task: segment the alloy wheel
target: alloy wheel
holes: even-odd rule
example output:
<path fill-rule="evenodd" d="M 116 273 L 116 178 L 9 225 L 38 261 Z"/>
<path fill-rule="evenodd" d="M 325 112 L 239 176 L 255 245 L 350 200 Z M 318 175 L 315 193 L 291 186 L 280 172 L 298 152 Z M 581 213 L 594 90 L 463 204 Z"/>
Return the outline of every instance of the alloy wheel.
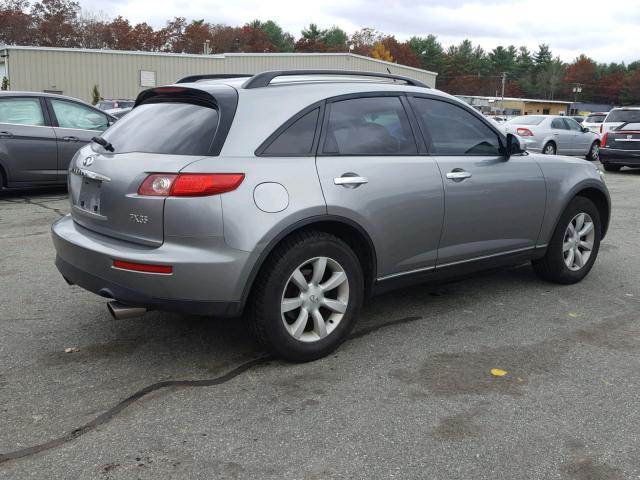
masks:
<path fill-rule="evenodd" d="M 306 261 L 293 271 L 286 284 L 281 298 L 281 312 L 282 320 L 287 331 L 296 340 L 304 342 L 313 342 L 321 340 L 331 334 L 342 320 L 349 304 L 349 282 L 344 268 L 334 259 L 327 257 L 316 257 Z"/>
<path fill-rule="evenodd" d="M 595 237 L 594 223 L 590 215 L 586 213 L 579 213 L 570 221 L 564 235 L 563 244 L 563 256 L 565 264 L 571 271 L 577 271 L 583 268 L 587 263 L 591 255 L 593 249 Z"/>

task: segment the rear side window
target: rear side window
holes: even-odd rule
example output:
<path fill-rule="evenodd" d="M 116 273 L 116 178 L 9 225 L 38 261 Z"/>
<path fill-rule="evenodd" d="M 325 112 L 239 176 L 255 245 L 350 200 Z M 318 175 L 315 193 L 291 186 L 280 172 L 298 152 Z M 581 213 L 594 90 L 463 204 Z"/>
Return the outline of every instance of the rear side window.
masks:
<path fill-rule="evenodd" d="M 297 119 L 290 125 L 279 135 L 274 139 L 271 143 L 262 153 L 266 155 L 302 155 L 312 153 L 313 144 L 319 112 L 319 107 Z"/>
<path fill-rule="evenodd" d="M 606 122 L 640 122 L 640 110 L 612 110 L 606 118 Z"/>
<path fill-rule="evenodd" d="M 218 125 L 219 115 L 217 110 L 213 108 L 186 103 L 167 103 L 157 103 L 143 104 L 135 108 L 128 114 L 120 119 L 101 136 L 113 145 L 115 153 L 138 152 L 165 154 L 194 155 L 208 155 Z"/>
<path fill-rule="evenodd" d="M 6 123 L 35 126 L 44 126 L 45 122 L 39 98 L 6 98 L 0 99 L 0 123 Z"/>
<path fill-rule="evenodd" d="M 417 146 L 409 122 L 408 118 L 401 101 L 398 97 L 367 97 L 338 101 L 330 104 L 330 111 L 325 139 L 322 152 L 329 155 L 392 155 L 417 154 Z"/>
<path fill-rule="evenodd" d="M 501 155 L 501 145 L 497 133 L 473 114 L 458 106 L 443 101 L 421 98 L 415 98 L 415 104 L 418 116 L 431 141 L 431 152 L 438 155 Z"/>

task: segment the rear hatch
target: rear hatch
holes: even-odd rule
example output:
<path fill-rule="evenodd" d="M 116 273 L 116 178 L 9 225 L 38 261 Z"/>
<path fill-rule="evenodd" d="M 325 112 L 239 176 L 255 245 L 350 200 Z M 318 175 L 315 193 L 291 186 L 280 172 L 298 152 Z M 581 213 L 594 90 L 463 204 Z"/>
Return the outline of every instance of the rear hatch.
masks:
<path fill-rule="evenodd" d="M 613 130 L 623 124 L 633 122 L 633 123 L 640 122 L 640 108 L 622 108 L 616 109 L 610 111 L 602 125 L 602 133 L 604 133 Z"/>
<path fill-rule="evenodd" d="M 640 122 L 632 123 L 623 124 L 617 128 L 608 132 L 606 138 L 604 139 L 602 147 L 620 150 L 640 151 Z"/>
<path fill-rule="evenodd" d="M 160 245 L 164 240 L 164 227 L 163 222 L 165 197 L 139 195 L 138 190 L 143 181 L 152 173 L 177 173 L 191 163 L 204 157 L 218 154 L 227 132 L 235 109 L 235 104 L 229 105 L 230 98 L 237 103 L 237 93 L 230 87 L 219 85 L 214 88 L 220 91 L 222 99 L 203 90 L 180 87 L 163 87 L 144 92 L 140 95 L 133 111 L 117 122 L 102 135 L 103 145 L 93 142 L 81 150 L 70 164 L 69 187 L 73 219 L 86 228 L 102 234 L 146 245 Z M 221 121 L 223 114 L 232 116 L 225 122 Z"/>

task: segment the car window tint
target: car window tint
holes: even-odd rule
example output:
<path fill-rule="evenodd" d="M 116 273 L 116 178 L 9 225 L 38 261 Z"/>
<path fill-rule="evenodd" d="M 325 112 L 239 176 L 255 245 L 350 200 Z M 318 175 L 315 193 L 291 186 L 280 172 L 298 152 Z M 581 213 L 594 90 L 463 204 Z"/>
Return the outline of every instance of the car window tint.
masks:
<path fill-rule="evenodd" d="M 319 109 L 316 109 L 304 115 L 294 122 L 284 131 L 264 150 L 263 154 L 274 155 L 310 154 L 312 150 L 318 116 L 319 114 Z"/>
<path fill-rule="evenodd" d="M 219 115 L 217 110 L 213 108 L 186 103 L 167 102 L 142 104 L 120 119 L 101 136 L 113 145 L 115 153 L 134 152 L 191 155 L 208 155 L 219 121 Z"/>
<path fill-rule="evenodd" d="M 44 126 L 45 122 L 39 98 L 6 98 L 0 99 L 0 123 L 6 123 L 36 126 Z"/>
<path fill-rule="evenodd" d="M 590 115 L 586 118 L 585 122 L 590 123 L 602 123 L 604 120 L 606 115 Z"/>
<path fill-rule="evenodd" d="M 108 119 L 105 114 L 88 107 L 76 103 L 55 99 L 51 99 L 51 104 L 58 122 L 58 126 L 64 128 L 92 130 L 105 130 L 108 126 Z"/>
<path fill-rule="evenodd" d="M 582 131 L 582 127 L 573 119 L 568 118 L 564 119 L 564 120 L 570 130 L 577 131 Z"/>
<path fill-rule="evenodd" d="M 551 128 L 555 129 L 559 129 L 568 130 L 568 127 L 563 120 L 564 119 L 556 118 L 552 120 L 551 124 Z"/>
<path fill-rule="evenodd" d="M 368 97 L 340 101 L 330 104 L 330 113 L 327 126 L 327 131 L 322 151 L 326 154 L 339 155 L 376 155 L 417 154 L 417 146 L 405 111 L 401 101 L 398 97 Z"/>
<path fill-rule="evenodd" d="M 443 101 L 420 98 L 416 98 L 415 103 L 418 115 L 431 141 L 431 149 L 432 153 L 443 155 L 501 155 L 501 148 L 498 135 L 487 125 L 474 115 L 460 107 Z"/>
<path fill-rule="evenodd" d="M 613 122 L 640 122 L 640 109 L 636 110 L 612 110 L 608 115 L 605 120 L 606 123 Z"/>
<path fill-rule="evenodd" d="M 506 122 L 507 123 L 519 125 L 537 125 L 541 123 L 545 118 L 541 116 L 520 116 L 511 119 Z"/>

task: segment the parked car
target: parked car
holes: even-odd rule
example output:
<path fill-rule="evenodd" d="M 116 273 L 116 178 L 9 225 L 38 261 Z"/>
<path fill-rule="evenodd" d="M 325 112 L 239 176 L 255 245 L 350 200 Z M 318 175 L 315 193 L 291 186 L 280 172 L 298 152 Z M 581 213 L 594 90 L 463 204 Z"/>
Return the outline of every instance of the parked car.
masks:
<path fill-rule="evenodd" d="M 114 122 L 115 118 L 79 100 L 64 96 L 43 93 L 6 91 L 0 93 L 0 188 L 13 187 L 28 187 L 66 183 L 69 162 L 78 150 Z"/>
<path fill-rule="evenodd" d="M 600 132 L 601 125 L 606 117 L 608 112 L 594 112 L 589 114 L 586 118 L 582 124 L 583 127 L 587 128 L 594 133 L 599 134 Z"/>
<path fill-rule="evenodd" d="M 599 159 L 599 135 L 595 134 L 588 129 L 580 126 L 574 119 L 558 115 L 526 115 L 509 120 L 503 125 L 507 132 L 519 136 L 528 150 L 545 154 L 584 155 L 588 160 L 595 161 Z"/>
<path fill-rule="evenodd" d="M 625 123 L 634 122 L 632 123 L 640 122 L 640 107 L 621 107 L 619 108 L 613 108 L 607 115 L 600 128 L 600 132 L 603 134 Z"/>
<path fill-rule="evenodd" d="M 623 166 L 634 167 L 640 167 L 640 121 L 625 123 L 603 134 L 601 152 L 601 163 L 606 171 L 619 171 Z"/>
<path fill-rule="evenodd" d="M 531 260 L 541 278 L 566 285 L 582 280 L 592 268 L 610 219 L 609 193 L 595 165 L 573 158 L 524 153 L 515 135 L 505 135 L 478 112 L 460 100 L 408 78 L 378 73 L 281 71 L 260 73 L 252 77 L 183 83 L 142 92 L 133 111 L 78 153 L 70 166 L 70 213 L 52 226 L 57 267 L 67 281 L 112 300 L 107 305 L 117 319 L 157 309 L 208 315 L 237 316 L 247 310 L 255 336 L 271 351 L 291 361 L 310 361 L 328 354 L 348 337 L 365 297 L 410 283 L 441 280 L 479 270 Z"/>
<path fill-rule="evenodd" d="M 586 117 L 582 116 L 573 116 L 569 118 L 573 118 L 577 123 L 582 125 L 585 120 Z"/>
<path fill-rule="evenodd" d="M 133 107 L 128 107 L 126 108 L 121 108 L 110 110 L 110 114 L 114 117 L 118 119 L 120 119 L 131 111 Z"/>
<path fill-rule="evenodd" d="M 112 100 L 101 100 L 96 104 L 96 108 L 111 114 L 117 113 L 123 109 L 132 109 L 135 103 L 135 100 L 127 99 L 114 99 Z"/>

